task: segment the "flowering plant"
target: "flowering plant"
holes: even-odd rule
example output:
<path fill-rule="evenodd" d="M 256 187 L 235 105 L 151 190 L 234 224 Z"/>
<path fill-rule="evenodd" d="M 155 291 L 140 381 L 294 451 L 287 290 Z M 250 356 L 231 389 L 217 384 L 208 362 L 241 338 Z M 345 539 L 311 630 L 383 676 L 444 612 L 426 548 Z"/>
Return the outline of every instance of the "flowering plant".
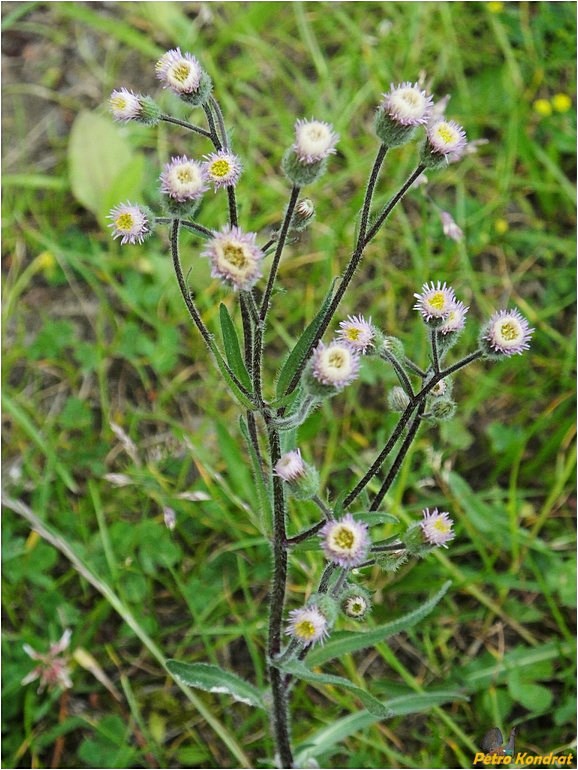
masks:
<path fill-rule="evenodd" d="M 195 57 L 176 48 L 157 61 L 156 72 L 163 86 L 204 113 L 207 128 L 164 114 L 152 99 L 120 88 L 111 94 L 110 109 L 118 122 L 137 121 L 151 126 L 163 120 L 183 127 L 211 143 L 213 151 L 193 158 L 174 156 L 159 175 L 165 210 L 159 217 L 142 206 L 127 202 L 114 208 L 110 214 L 112 235 L 124 244 L 141 243 L 160 225 L 169 225 L 172 262 L 185 306 L 232 394 L 242 408 L 241 428 L 252 468 L 263 531 L 270 541 L 273 565 L 268 616 L 268 690 L 264 692 L 232 672 L 204 664 L 167 660 L 167 668 L 179 681 L 201 689 L 225 693 L 271 713 L 277 767 L 291 768 L 311 760 L 306 746 L 296 750 L 290 734 L 290 693 L 297 679 L 341 686 L 354 692 L 370 714 L 382 718 L 398 713 L 401 704 L 383 702 L 345 678 L 314 672 L 311 667 L 365 647 L 412 626 L 428 614 L 449 588 L 443 585 L 432 598 L 392 624 L 333 636 L 341 617 L 359 622 L 370 614 L 372 602 L 363 571 L 376 565 L 392 573 L 411 558 L 425 558 L 434 548 L 446 547 L 455 536 L 450 513 L 425 508 L 421 519 L 405 526 L 381 506 L 422 424 L 450 419 L 457 408 L 452 396 L 453 375 L 476 360 L 502 359 L 526 351 L 533 331 L 518 310 L 498 310 L 481 329 L 477 349 L 448 364 L 445 358 L 458 342 L 469 309 L 441 279 L 424 284 L 413 298 L 428 340 L 429 354 L 424 367 L 408 356 L 400 340 L 390 336 L 373 320 L 357 314 L 340 320 L 333 341 L 322 342 L 367 249 L 395 207 L 426 170 L 441 169 L 468 151 L 464 128 L 435 109 L 432 96 L 417 82 L 391 86 L 376 110 L 375 133 L 380 143 L 369 175 L 352 252 L 338 283 L 331 285 L 317 315 L 301 335 L 277 373 L 274 391 L 264 377 L 264 359 L 279 265 L 286 245 L 312 222 L 315 207 L 301 192 L 324 174 L 340 138 L 328 121 L 297 119 L 293 143 L 286 151 L 280 164 L 292 187 L 281 225 L 271 237 L 244 229 L 240 222 L 235 188 L 245 166 L 231 149 L 230 136 L 210 78 Z M 379 359 L 391 367 L 400 383 L 388 395 L 389 409 L 399 417 L 384 445 L 364 474 L 334 498 L 322 490 L 317 469 L 303 458 L 297 429 L 319 405 L 355 383 L 368 356 Z M 199 238 L 198 256 L 209 259 L 212 276 L 237 298 L 242 336 L 224 303 L 220 307 L 222 348 L 200 314 L 183 269 L 179 240 L 184 227 Z M 417 167 L 384 207 L 374 207 L 374 193 L 389 150 L 413 141 L 422 132 Z M 287 612 L 288 570 L 292 551 L 305 547 L 318 550 L 325 564 L 317 585 L 304 605 Z M 226 195 L 228 221 L 214 230 L 197 221 L 202 198 L 210 186 Z M 290 499 L 312 501 L 319 511 L 319 521 L 301 532 L 291 533 Z M 395 533 L 383 539 L 378 533 L 384 522 L 394 526 Z M 446 223 L 455 237 L 459 230 L 453 221 Z M 382 469 L 389 457 L 391 462 L 382 477 Z"/>

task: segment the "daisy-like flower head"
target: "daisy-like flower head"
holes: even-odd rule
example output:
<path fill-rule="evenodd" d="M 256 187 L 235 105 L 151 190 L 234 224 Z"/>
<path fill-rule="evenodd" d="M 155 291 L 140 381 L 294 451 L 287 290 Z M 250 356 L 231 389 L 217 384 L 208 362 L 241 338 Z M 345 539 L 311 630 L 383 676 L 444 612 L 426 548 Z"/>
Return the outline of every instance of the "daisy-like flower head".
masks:
<path fill-rule="evenodd" d="M 368 532 L 367 524 L 355 520 L 351 514 L 346 514 L 342 519 L 328 521 L 320 531 L 320 536 L 322 540 L 322 548 L 327 558 L 332 562 L 346 568 L 351 568 L 359 565 L 366 559 L 371 543 Z"/>
<path fill-rule="evenodd" d="M 447 543 L 455 537 L 453 530 L 453 522 L 448 513 L 446 512 L 439 513 L 436 507 L 430 514 L 428 507 L 423 510 L 423 518 L 420 524 L 423 536 L 430 545 L 447 547 Z"/>
<path fill-rule="evenodd" d="M 415 293 L 414 296 L 417 300 L 414 309 L 419 311 L 426 322 L 445 320 L 449 315 L 450 311 L 454 309 L 456 302 L 454 290 L 444 282 L 443 285 L 438 280 L 437 285 L 432 282 L 423 284 L 421 293 Z"/>
<path fill-rule="evenodd" d="M 296 139 L 293 148 L 298 159 L 306 165 L 316 163 L 326 158 L 331 154 L 335 153 L 335 146 L 339 138 L 329 123 L 321 121 L 298 119 L 295 125 L 295 131 Z"/>
<path fill-rule="evenodd" d="M 161 183 L 161 191 L 176 201 L 182 202 L 195 200 L 201 197 L 208 187 L 206 172 L 203 163 L 184 157 L 173 157 L 170 162 L 166 164 L 160 177 Z"/>
<path fill-rule="evenodd" d="M 480 343 L 489 357 L 511 356 L 515 354 L 521 354 L 530 347 L 530 342 L 534 329 L 530 327 L 528 322 L 517 310 L 513 310 L 501 310 L 494 313 L 482 332 L 480 339 Z"/>
<path fill-rule="evenodd" d="M 297 449 L 288 452 L 282 455 L 276 464 L 274 470 L 275 474 L 287 482 L 294 481 L 300 478 L 305 474 L 306 466 L 301 456 L 301 450 Z"/>
<path fill-rule="evenodd" d="M 463 232 L 457 224 L 449 212 L 441 211 L 440 215 L 444 235 L 449 238 L 457 242 L 461 241 L 463 238 Z"/>
<path fill-rule="evenodd" d="M 196 93 L 200 87 L 203 71 L 199 61 L 192 55 L 186 52 L 182 54 L 179 47 L 168 51 L 158 60 L 155 66 L 156 74 L 165 88 L 169 88 L 179 95 Z"/>
<path fill-rule="evenodd" d="M 22 679 L 21 684 L 25 685 L 37 679 L 40 679 L 38 691 L 40 694 L 46 686 L 51 689 L 56 687 L 69 688 L 73 686 L 70 676 L 69 661 L 69 655 L 62 656 L 69 646 L 72 632 L 67 628 L 58 642 L 52 644 L 47 653 L 39 653 L 27 644 L 23 644 L 23 649 L 30 658 L 40 663 Z"/>
<path fill-rule="evenodd" d="M 242 166 L 238 157 L 232 153 L 226 150 L 221 150 L 203 157 L 205 161 L 204 168 L 207 176 L 216 190 L 222 187 L 233 186 L 237 184 L 242 170 Z"/>
<path fill-rule="evenodd" d="M 341 610 L 346 616 L 357 620 L 363 619 L 367 616 L 371 609 L 371 602 L 369 594 L 365 589 L 358 586 L 352 586 L 344 592 L 341 597 Z"/>
<path fill-rule="evenodd" d="M 447 315 L 438 329 L 442 334 L 446 334 L 460 331 L 465 327 L 466 315 L 469 310 L 469 307 L 464 305 L 464 303 L 456 300 L 454 306 L 449 311 Z"/>
<path fill-rule="evenodd" d="M 329 633 L 327 618 L 321 613 L 317 607 L 313 606 L 294 610 L 289 613 L 289 621 L 286 633 L 304 644 L 315 644 L 316 642 L 323 641 Z"/>
<path fill-rule="evenodd" d="M 299 200 L 296 206 L 292 217 L 290 226 L 292 231 L 297 232 L 301 232 L 306 229 L 315 216 L 315 208 L 313 202 L 308 198 L 304 198 Z"/>
<path fill-rule="evenodd" d="M 466 134 L 463 128 L 457 122 L 450 120 L 439 120 L 428 125 L 427 130 L 427 138 L 422 155 L 422 161 L 426 167 L 435 167 L 449 161 L 453 156 L 462 155 L 466 146 Z"/>
<path fill-rule="evenodd" d="M 149 215 L 145 209 L 129 202 L 114 207 L 108 216 L 112 221 L 109 226 L 113 229 L 112 238 L 121 238 L 121 245 L 129 244 L 141 243 L 151 234 L 152 230 Z"/>
<path fill-rule="evenodd" d="M 389 93 L 383 94 L 384 98 L 381 107 L 390 117 L 395 122 L 404 126 L 414 126 L 428 123 L 433 103 L 432 97 L 419 87 L 417 83 L 406 82 L 399 85 L 391 84 Z"/>
<path fill-rule="evenodd" d="M 336 340 L 327 345 L 320 342 L 314 351 L 312 359 L 312 375 L 321 384 L 338 391 L 350 384 L 358 375 L 360 366 L 360 355 L 349 344 Z"/>
<path fill-rule="evenodd" d="M 117 90 L 113 90 L 109 99 L 109 107 L 115 120 L 121 122 L 127 122 L 138 118 L 141 114 L 142 107 L 141 102 L 142 97 L 124 88 Z"/>
<path fill-rule="evenodd" d="M 362 316 L 348 316 L 347 320 L 339 323 L 340 328 L 338 332 L 338 339 L 349 344 L 353 349 L 365 354 L 367 349 L 373 345 L 372 341 L 375 336 L 375 331 L 370 318 L 367 320 Z"/>
<path fill-rule="evenodd" d="M 225 226 L 220 232 L 216 232 L 212 240 L 208 242 L 201 255 L 209 258 L 212 267 L 211 276 L 220 278 L 235 290 L 250 290 L 262 275 L 263 252 L 256 244 L 256 233 L 244 233 L 240 228 Z"/>

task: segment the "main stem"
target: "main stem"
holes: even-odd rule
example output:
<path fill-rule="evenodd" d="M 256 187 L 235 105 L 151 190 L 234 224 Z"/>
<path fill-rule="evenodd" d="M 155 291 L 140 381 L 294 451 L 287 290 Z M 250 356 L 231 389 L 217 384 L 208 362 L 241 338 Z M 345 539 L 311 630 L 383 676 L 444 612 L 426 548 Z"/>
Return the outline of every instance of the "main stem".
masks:
<path fill-rule="evenodd" d="M 272 722 L 274 737 L 282 768 L 293 768 L 293 760 L 289 730 L 289 712 L 287 694 L 283 675 L 280 669 L 270 662 L 281 652 L 281 634 L 287 578 L 287 541 L 285 524 L 286 508 L 282 479 L 272 474 L 273 504 L 273 554 L 274 566 L 270 598 L 268 650 L 269 662 L 269 676 L 273 701 Z M 267 430 L 272 469 L 281 456 L 279 432 L 273 427 L 270 416 L 266 415 Z"/>

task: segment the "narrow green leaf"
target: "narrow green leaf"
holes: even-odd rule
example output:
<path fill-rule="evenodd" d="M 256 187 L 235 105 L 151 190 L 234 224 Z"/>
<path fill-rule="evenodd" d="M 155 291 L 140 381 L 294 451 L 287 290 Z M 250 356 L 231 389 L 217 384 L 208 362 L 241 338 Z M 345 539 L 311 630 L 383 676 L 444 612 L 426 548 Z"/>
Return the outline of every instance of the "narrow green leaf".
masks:
<path fill-rule="evenodd" d="M 257 494 L 259 520 L 261 525 L 261 532 L 266 535 L 269 535 L 271 531 L 272 513 L 271 502 L 269 491 L 264 481 L 260 462 L 250 437 L 249 430 L 246 419 L 241 415 L 239 420 L 241 433 L 244 437 L 251 462 L 255 487 Z"/>
<path fill-rule="evenodd" d="M 209 692 L 218 693 L 224 693 L 230 695 L 236 700 L 258 708 L 265 708 L 260 691 L 255 687 L 234 673 L 226 671 L 215 665 L 203 663 L 185 663 L 175 660 L 166 660 L 166 666 L 175 679 L 189 686 Z"/>
<path fill-rule="evenodd" d="M 222 302 L 220 305 L 220 316 L 221 328 L 226 357 L 231 370 L 248 391 L 252 391 L 252 384 L 241 353 L 237 332 L 226 306 Z"/>
<path fill-rule="evenodd" d="M 213 356 L 230 389 L 241 405 L 250 410 L 253 410 L 253 404 L 249 398 L 241 389 L 233 378 L 231 369 L 221 354 L 213 338 L 211 338 L 208 344 L 209 349 Z"/>
<path fill-rule="evenodd" d="M 333 685 L 347 689 L 355 693 L 355 694 L 370 713 L 380 718 L 387 718 L 391 716 L 389 708 L 383 704 L 368 692 L 362 689 L 346 678 L 325 674 L 316 673 L 307 668 L 303 662 L 296 660 L 292 660 L 281 666 L 282 670 L 292 674 L 300 679 L 311 682 L 316 683 Z"/>
<path fill-rule="evenodd" d="M 293 377 L 302 362 L 306 351 L 310 343 L 313 339 L 323 320 L 325 312 L 331 301 L 333 294 L 333 288 L 336 278 L 332 284 L 320 310 L 313 320 L 305 330 L 299 339 L 286 360 L 281 370 L 277 381 L 276 394 L 279 397 L 283 396 Z"/>
<path fill-rule="evenodd" d="M 296 754 L 295 767 L 303 767 L 308 759 L 327 753 L 346 738 L 367 727 L 379 721 L 380 717 L 364 710 L 346 716 L 331 723 L 309 737 Z M 410 694 L 391 699 L 387 704 L 392 716 L 407 715 L 423 711 L 457 700 L 468 701 L 467 697 L 457 691 L 434 691 L 432 692 Z"/>
<path fill-rule="evenodd" d="M 358 512 L 352 512 L 353 517 L 357 520 L 365 523 L 371 526 L 386 523 L 399 524 L 399 520 L 396 516 L 384 512 L 374 511 L 362 511 Z"/>
<path fill-rule="evenodd" d="M 363 649 L 374 645 L 396 634 L 406 630 L 414 626 L 430 613 L 444 596 L 451 585 L 451 581 L 447 581 L 438 592 L 415 610 L 393 621 L 366 632 L 333 634 L 329 641 L 308 654 L 307 661 L 310 666 L 317 666 L 348 653 Z"/>

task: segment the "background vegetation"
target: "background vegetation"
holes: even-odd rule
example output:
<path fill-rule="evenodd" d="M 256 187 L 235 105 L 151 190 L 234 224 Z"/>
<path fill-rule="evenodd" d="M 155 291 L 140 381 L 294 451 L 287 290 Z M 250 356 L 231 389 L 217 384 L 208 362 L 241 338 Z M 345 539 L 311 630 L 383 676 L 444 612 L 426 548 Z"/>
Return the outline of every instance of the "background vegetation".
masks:
<path fill-rule="evenodd" d="M 575 71 L 575 3 L 239 3 L 9 3 L 3 3 L 4 487 L 10 499 L 3 518 L 3 719 L 5 767 L 261 767 L 271 750 L 266 721 L 248 707 L 216 694 L 182 693 L 161 668 L 161 648 L 171 658 L 217 662 L 262 685 L 269 559 L 267 546 L 254 523 L 253 492 L 232 405 L 184 311 L 171 271 L 164 231 L 141 247 L 121 247 L 106 233 L 106 212 L 127 198 L 155 205 L 159 165 L 175 153 L 204 154 L 209 146 L 178 129 L 113 126 L 104 104 L 114 86 L 157 95 L 153 66 L 158 55 L 177 45 L 198 55 L 210 73 L 246 169 L 239 188 L 242 226 L 266 234 L 279 221 L 289 190 L 278 168 L 297 116 L 333 121 L 342 138 L 328 175 L 309 190 L 319 213 L 312 229 L 286 252 L 269 342 L 272 375 L 347 259 L 367 173 L 377 147 L 371 129 L 374 107 L 390 83 L 424 77 L 438 98 L 451 93 L 448 115 L 465 125 L 470 139 L 488 139 L 477 154 L 430 176 L 429 186 L 413 191 L 369 250 L 343 312 L 363 313 L 403 341 L 417 359 L 427 351 L 411 298 L 425 280 L 447 280 L 472 309 L 461 352 L 474 347 L 478 324 L 499 306 L 517 305 L 536 329 L 532 350 L 522 359 L 468 368 L 457 382 L 458 416 L 442 428 L 422 429 L 409 462 L 387 499 L 388 510 L 407 520 L 425 506 L 440 506 L 457 520 L 457 536 L 450 550 L 390 576 L 375 571 L 366 582 L 375 589 L 375 624 L 407 612 L 450 578 L 454 585 L 425 625 L 334 666 L 385 699 L 409 692 L 458 688 L 470 699 L 368 726 L 348 738 L 358 704 L 337 688 L 301 685 L 295 693 L 294 740 L 317 740 L 321 767 L 469 767 L 482 734 L 492 726 L 519 727 L 518 748 L 541 753 L 566 750 L 574 734 L 575 694 L 574 645 L 574 273 Z M 392 375 L 367 366 L 360 386 L 351 388 L 304 424 L 299 441 L 334 493 L 364 471 L 392 425 L 384 403 Z M 44 650 L 71 627 L 74 689 L 40 694 L 19 682 L 33 667 L 21 644 Z M 216 330 L 219 302 L 231 300 L 210 276 L 193 237 L 184 255 L 204 318 Z M 292 606 L 299 606 L 322 567 L 318 553 L 302 553 L 292 561 Z M 378 194 L 385 201 L 415 163 L 415 146 L 393 153 Z M 210 194 L 200 221 L 217 228 L 226 220 L 224 196 Z M 460 244 L 443 237 L 438 208 L 450 211 L 467 236 Z M 46 524 L 42 534 L 32 531 L 15 500 Z M 315 513 L 304 505 L 294 509 L 295 528 L 315 519 Z M 176 511 L 177 527 L 171 534 L 162 521 L 165 506 Z M 180 109 L 165 92 L 158 97 L 166 109 Z"/>

